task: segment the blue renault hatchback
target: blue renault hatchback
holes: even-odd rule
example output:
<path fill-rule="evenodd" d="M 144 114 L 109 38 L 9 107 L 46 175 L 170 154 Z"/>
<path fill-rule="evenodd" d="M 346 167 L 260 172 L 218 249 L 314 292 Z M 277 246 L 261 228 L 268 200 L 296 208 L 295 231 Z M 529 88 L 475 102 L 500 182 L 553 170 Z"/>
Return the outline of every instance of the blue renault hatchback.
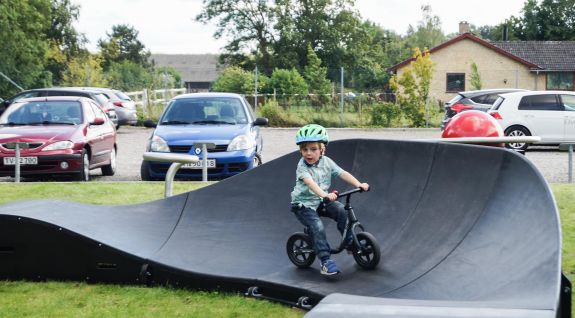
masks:
<path fill-rule="evenodd" d="M 212 144 L 216 147 L 207 151 L 208 179 L 219 179 L 226 178 L 250 169 L 261 164 L 261 154 L 263 143 L 259 127 L 268 123 L 267 118 L 256 118 L 251 106 L 241 95 L 229 93 L 194 93 L 176 96 L 167 105 L 158 122 L 146 121 L 145 127 L 156 127 L 147 144 L 146 151 L 159 152 L 185 153 L 203 158 L 201 143 Z M 141 176 L 142 180 L 159 180 L 164 178 L 171 163 L 148 161 L 142 161 Z M 195 164 L 187 164 L 181 167 L 176 174 L 176 178 L 201 179 L 202 175 L 201 161 Z"/>

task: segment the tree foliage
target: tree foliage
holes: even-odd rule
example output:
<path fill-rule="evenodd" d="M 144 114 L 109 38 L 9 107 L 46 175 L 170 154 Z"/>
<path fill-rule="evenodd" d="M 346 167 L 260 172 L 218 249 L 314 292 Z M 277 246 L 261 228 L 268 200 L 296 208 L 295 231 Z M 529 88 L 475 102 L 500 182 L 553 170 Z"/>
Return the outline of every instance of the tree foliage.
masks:
<path fill-rule="evenodd" d="M 308 63 L 305 67 L 304 76 L 306 80 L 307 84 L 309 88 L 309 92 L 315 94 L 330 94 L 332 86 L 330 81 L 326 78 L 327 72 L 327 68 L 321 66 L 321 61 L 315 53 L 311 46 L 312 45 L 308 45 L 308 50 L 307 59 Z"/>
<path fill-rule="evenodd" d="M 477 64 L 474 62 L 472 62 L 471 66 L 470 81 L 472 88 L 476 90 L 481 90 L 482 88 L 482 82 L 481 77 L 479 73 Z"/>
<path fill-rule="evenodd" d="M 212 90 L 219 92 L 229 92 L 243 94 L 253 94 L 255 85 L 255 75 L 240 68 L 236 66 L 232 66 L 223 70 L 223 71 L 215 81 L 212 85 Z"/>
<path fill-rule="evenodd" d="M 409 47 L 414 48 L 430 49 L 444 42 L 446 38 L 441 29 L 441 21 L 439 17 L 432 14 L 432 9 L 430 5 L 423 5 L 421 8 L 423 17 L 418 23 L 417 27 L 409 26 L 407 33 L 407 41 Z"/>
<path fill-rule="evenodd" d="M 49 46 L 44 34 L 50 25 L 50 0 L 37 0 L 35 1 L 0 1 L 0 41 L 2 45 L 0 52 L 0 71 L 23 88 L 29 88 L 51 82 L 51 76 L 46 72 L 44 67 Z M 13 84 L 0 77 L 0 96 L 7 97 L 19 91 Z"/>
<path fill-rule="evenodd" d="M 308 86 L 305 80 L 295 68 L 290 69 L 292 70 L 282 69 L 275 69 L 271 76 L 270 81 L 270 88 L 278 94 L 285 94 L 289 95 L 300 94 L 308 94 Z"/>
<path fill-rule="evenodd" d="M 422 52 L 416 47 L 413 56 L 414 60 L 408 66 L 404 68 L 404 71 L 399 78 L 395 76 L 391 78 L 390 85 L 396 94 L 398 103 L 405 113 L 407 117 L 416 128 L 425 125 L 425 107 L 428 96 L 432 78 L 434 65 L 431 60 L 429 51 Z"/>
<path fill-rule="evenodd" d="M 112 65 L 129 61 L 145 68 L 150 67 L 149 59 L 150 53 L 145 47 L 143 43 L 138 38 L 139 32 L 129 25 L 114 25 L 112 29 L 111 33 L 107 33 L 107 39 L 101 39 L 97 42 L 100 49 L 103 60 L 103 67 L 106 71 L 110 69 Z"/>
<path fill-rule="evenodd" d="M 558 41 L 575 40 L 575 0 L 526 0 L 522 10 L 522 16 L 517 17 L 511 16 L 503 22 L 495 26 L 483 26 L 481 34 L 484 38 L 496 41 L 503 40 L 504 27 L 507 27 L 507 40 L 540 41 Z"/>
<path fill-rule="evenodd" d="M 85 56 L 80 56 L 72 58 L 68 63 L 68 66 L 62 75 L 61 86 L 76 86 L 99 87 L 105 87 L 109 85 L 101 66 L 101 58 L 97 55 L 87 55 Z"/>
<path fill-rule="evenodd" d="M 70 0 L 51 0 L 51 13 L 50 26 L 46 31 L 46 35 L 50 48 L 48 52 L 48 58 L 46 66 L 46 70 L 52 73 L 54 84 L 62 86 L 63 74 L 68 68 L 73 59 L 87 59 L 89 54 L 85 47 L 87 40 L 85 36 L 77 31 L 73 25 L 74 21 L 77 21 L 79 16 L 79 6 L 70 4 Z"/>
<path fill-rule="evenodd" d="M 141 89 L 147 87 L 151 84 L 153 79 L 150 70 L 142 65 L 129 60 L 123 60 L 123 61 L 111 64 L 106 74 L 109 85 L 114 88 L 125 91 L 132 91 Z"/>
<path fill-rule="evenodd" d="M 270 6 L 268 1 L 264 0 L 204 0 L 204 6 L 200 14 L 196 15 L 196 21 L 207 23 L 214 20 L 216 21 L 217 28 L 214 35 L 217 39 L 227 35 L 231 40 L 224 48 L 225 51 L 222 57 L 224 61 L 228 58 L 233 58 L 237 59 L 242 56 L 242 62 L 236 60 L 236 62 L 244 63 L 247 57 L 236 53 L 247 50 L 250 51 L 257 59 L 256 63 L 260 64 L 264 69 L 272 67 L 270 59 L 271 49 L 271 45 L 274 41 L 274 35 L 273 26 L 275 23 L 274 8 Z"/>

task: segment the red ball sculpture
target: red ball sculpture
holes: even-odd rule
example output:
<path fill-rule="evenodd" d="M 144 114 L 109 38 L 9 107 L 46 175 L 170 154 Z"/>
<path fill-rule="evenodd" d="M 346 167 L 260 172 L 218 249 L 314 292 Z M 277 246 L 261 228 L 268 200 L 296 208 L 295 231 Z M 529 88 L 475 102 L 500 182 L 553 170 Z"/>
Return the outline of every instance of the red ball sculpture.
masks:
<path fill-rule="evenodd" d="M 478 137 L 503 137 L 504 135 L 503 130 L 495 118 L 484 112 L 476 110 L 470 110 L 461 112 L 453 117 L 446 126 L 442 134 L 442 138 Z M 487 144 L 485 145 L 498 146 L 503 146 L 503 144 L 498 143 L 494 144 Z"/>

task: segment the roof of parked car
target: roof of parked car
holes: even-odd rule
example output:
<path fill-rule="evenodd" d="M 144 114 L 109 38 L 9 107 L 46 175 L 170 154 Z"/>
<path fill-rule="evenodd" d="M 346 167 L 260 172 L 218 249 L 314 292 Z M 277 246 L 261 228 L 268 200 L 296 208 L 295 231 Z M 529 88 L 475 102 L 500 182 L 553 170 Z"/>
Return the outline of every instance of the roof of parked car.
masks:
<path fill-rule="evenodd" d="M 95 89 L 87 89 L 72 87 L 53 87 L 49 88 L 39 88 L 27 90 L 28 91 L 61 91 L 80 92 L 81 92 L 101 93 L 101 92 Z"/>
<path fill-rule="evenodd" d="M 506 88 L 501 88 L 497 89 L 490 89 L 478 90 L 459 92 L 458 94 L 468 97 L 473 97 L 479 95 L 495 93 L 511 92 L 526 91 L 528 91 L 524 89 Z"/>
<path fill-rule="evenodd" d="M 174 99 L 187 98 L 192 98 L 213 97 L 226 97 L 241 98 L 241 95 L 235 93 L 215 92 L 207 92 L 203 93 L 192 93 L 179 95 L 175 97 L 174 98 Z"/>

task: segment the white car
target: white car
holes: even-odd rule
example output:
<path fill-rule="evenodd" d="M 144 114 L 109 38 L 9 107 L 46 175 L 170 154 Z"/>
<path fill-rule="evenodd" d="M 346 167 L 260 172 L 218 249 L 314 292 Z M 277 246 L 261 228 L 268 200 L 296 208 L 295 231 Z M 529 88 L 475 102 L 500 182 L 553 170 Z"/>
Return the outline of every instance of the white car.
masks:
<path fill-rule="evenodd" d="M 503 129 L 506 136 L 537 136 L 541 137 L 541 141 L 536 144 L 558 144 L 564 142 L 575 142 L 575 92 L 565 91 L 527 91 L 525 92 L 518 92 L 501 94 L 499 98 L 488 112 L 498 121 Z M 526 150 L 529 144 L 523 143 L 511 143 L 506 146 L 513 149 L 520 150 Z"/>

